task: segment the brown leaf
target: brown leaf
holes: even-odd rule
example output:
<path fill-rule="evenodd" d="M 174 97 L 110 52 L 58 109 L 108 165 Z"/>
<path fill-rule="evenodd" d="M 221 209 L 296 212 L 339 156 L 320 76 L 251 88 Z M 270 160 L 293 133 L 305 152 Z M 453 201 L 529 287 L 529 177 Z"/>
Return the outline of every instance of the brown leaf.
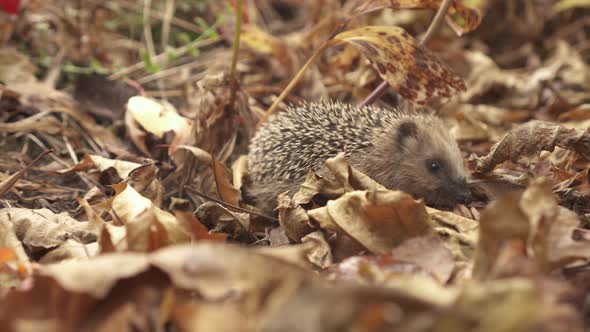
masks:
<path fill-rule="evenodd" d="M 214 160 L 213 168 L 217 192 L 222 201 L 230 204 L 235 206 L 239 206 L 240 202 L 241 195 L 240 191 L 233 186 L 230 181 L 230 176 L 231 172 L 227 170 L 223 164 L 216 160 Z"/>
<path fill-rule="evenodd" d="M 175 217 L 182 223 L 188 226 L 189 230 L 192 234 L 196 240 L 209 240 L 225 242 L 228 236 L 227 234 L 219 233 L 210 233 L 208 229 L 198 220 L 194 214 L 190 212 L 178 210 L 174 212 Z"/>
<path fill-rule="evenodd" d="M 418 45 L 415 39 L 400 27 L 390 26 L 369 26 L 339 33 L 334 38 L 335 43 L 348 43 L 361 51 L 369 60 L 377 70 L 382 78 L 402 96 L 413 103 L 423 105 L 438 97 L 450 97 L 466 89 L 464 81 L 439 60 L 437 56 L 427 49 Z"/>
<path fill-rule="evenodd" d="M 331 201 L 324 207 L 308 211 L 308 215 L 319 223 L 322 228 L 348 235 L 357 241 L 373 253 L 381 253 L 389 251 L 406 240 L 412 237 L 428 234 L 431 230 L 428 217 L 423 202 L 417 201 L 409 195 L 399 191 L 387 191 L 355 191 L 344 194 L 341 198 Z"/>
<path fill-rule="evenodd" d="M 512 255 L 512 261 L 516 262 L 520 259 L 524 261 L 529 260 L 538 271 L 547 272 L 577 260 L 587 260 L 590 256 L 590 242 L 583 239 L 575 239 L 574 235 L 579 223 L 577 216 L 573 212 L 558 206 L 552 193 L 550 181 L 542 178 L 532 182 L 524 192 L 518 192 L 507 195 L 489 205 L 481 216 L 479 241 L 475 258 L 474 275 L 480 278 L 484 277 L 489 278 L 496 274 L 513 269 L 513 273 L 521 273 L 518 266 L 509 266 L 501 263 L 502 256 Z"/>
<path fill-rule="evenodd" d="M 304 205 L 312 202 L 314 197 L 320 195 L 326 198 L 336 198 L 340 196 L 344 193 L 344 189 L 340 183 L 329 178 L 318 175 L 314 170 L 310 170 L 305 181 L 300 185 L 299 189 L 295 194 L 293 198 L 297 204 Z"/>
<path fill-rule="evenodd" d="M 492 171 L 497 165 L 509 160 L 515 163 L 525 163 L 542 151 L 553 151 L 556 146 L 576 152 L 588 160 L 590 160 L 590 129 L 583 130 L 569 129 L 554 123 L 542 121 L 530 121 L 514 128 L 509 132 L 497 143 L 492 148 L 489 154 L 479 158 L 473 156 L 469 162 L 470 168 L 478 172 L 486 173 Z"/>
<path fill-rule="evenodd" d="M 345 158 L 345 152 L 340 152 L 335 157 L 327 159 L 325 162 L 326 166 L 330 171 L 334 177 L 342 186 L 345 192 L 348 192 L 356 190 L 385 190 L 386 188 L 358 170 L 349 165 Z"/>
<path fill-rule="evenodd" d="M 393 249 L 391 254 L 394 259 L 415 264 L 431 274 L 438 281 L 444 285 L 450 278 L 455 266 L 455 262 L 452 253 L 444 245 L 441 239 L 435 234 L 422 236 L 411 238 L 405 241 L 400 245 Z"/>
<path fill-rule="evenodd" d="M 301 239 L 302 243 L 307 244 L 312 244 L 312 247 L 309 251 L 307 257 L 310 262 L 319 268 L 324 269 L 332 265 L 333 257 L 331 248 L 324 235 L 321 231 L 316 231 L 306 235 L 306 236 Z"/>
<path fill-rule="evenodd" d="M 119 218 L 124 223 L 126 231 L 127 248 L 137 251 L 143 251 L 152 250 L 164 245 L 190 241 L 190 234 L 184 230 L 179 222 L 172 214 L 157 207 L 147 198 L 139 194 L 134 188 L 123 183 L 113 186 L 116 192 L 111 202 L 113 218 Z"/>
<path fill-rule="evenodd" d="M 68 238 L 73 237 L 81 240 L 87 243 L 96 240 L 96 235 L 88 230 L 88 223 L 84 222 L 79 222 L 71 217 L 65 212 L 59 214 L 55 214 L 51 211 L 47 209 L 38 209 L 34 210 L 23 208 L 6 208 L 0 210 L 0 223 L 12 224 L 13 230 L 16 235 L 26 246 L 49 249 L 57 246 L 65 242 Z"/>
<path fill-rule="evenodd" d="M 293 241 L 300 242 L 302 238 L 313 231 L 312 227 L 309 224 L 309 218 L 304 209 L 286 194 L 282 194 L 278 196 L 278 204 L 277 208 L 279 212 L 279 222 L 281 226 L 285 231 L 287 236 Z"/>

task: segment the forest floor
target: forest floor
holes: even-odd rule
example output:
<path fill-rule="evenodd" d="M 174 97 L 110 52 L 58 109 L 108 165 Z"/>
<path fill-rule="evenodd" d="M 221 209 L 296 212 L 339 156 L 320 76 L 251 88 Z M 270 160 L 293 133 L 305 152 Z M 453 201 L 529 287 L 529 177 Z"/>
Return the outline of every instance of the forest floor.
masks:
<path fill-rule="evenodd" d="M 351 0 L 113 1 L 25 0 L 0 2 L 0 256 L 0 331 L 590 331 L 590 1 L 584 0 Z M 248 145 L 256 130 L 273 114 L 300 103 L 320 100 L 437 112 L 459 144 L 473 200 L 442 211 L 400 191 L 388 190 L 349 165 L 343 154 L 326 161 L 332 177 L 310 175 L 294 196 L 281 195 L 274 215 L 258 209 L 249 194 Z"/>

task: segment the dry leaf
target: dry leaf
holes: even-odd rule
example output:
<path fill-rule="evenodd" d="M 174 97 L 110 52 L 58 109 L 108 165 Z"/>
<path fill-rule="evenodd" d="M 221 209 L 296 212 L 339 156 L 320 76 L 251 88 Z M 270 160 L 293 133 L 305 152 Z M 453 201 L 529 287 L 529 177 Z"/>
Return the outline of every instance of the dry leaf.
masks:
<path fill-rule="evenodd" d="M 385 8 L 396 9 L 417 9 L 426 8 L 434 10 L 438 10 L 442 2 L 441 0 L 399 0 L 395 1 L 387 0 L 358 0 L 347 4 L 352 16 L 356 16 L 361 15 Z M 467 7 L 461 1 L 453 0 L 449 10 L 447 18 L 449 23 L 454 30 L 459 35 L 475 30 L 481 23 L 482 17 L 481 13 L 476 9 Z"/>
<path fill-rule="evenodd" d="M 476 171 L 484 173 L 492 171 L 497 165 L 508 160 L 517 163 L 523 164 L 527 162 L 542 151 L 553 151 L 556 146 L 577 152 L 587 160 L 590 160 L 590 130 L 583 130 L 568 129 L 555 123 L 540 121 L 530 121 L 514 128 L 492 147 L 490 153 L 486 156 L 478 158 L 474 157 L 469 162 L 469 167 Z"/>
<path fill-rule="evenodd" d="M 424 105 L 435 98 L 442 97 L 450 97 L 466 89 L 464 82 L 435 56 L 431 51 L 418 45 L 415 39 L 400 27 L 390 26 L 369 26 L 340 33 L 333 38 L 335 43 L 349 43 L 360 50 L 376 68 L 382 78 L 402 96 L 413 103 L 420 105 Z"/>
<path fill-rule="evenodd" d="M 112 218 L 119 218 L 124 224 L 127 231 L 126 236 L 127 246 L 130 250 L 141 251 L 153 250 L 165 245 L 177 243 L 186 242 L 190 240 L 190 236 L 182 227 L 178 221 L 172 214 L 157 207 L 148 199 L 142 196 L 130 186 L 123 183 L 113 186 L 117 194 L 111 199 L 112 213 L 117 213 Z"/>
<path fill-rule="evenodd" d="M 217 192 L 221 200 L 234 206 L 240 206 L 241 195 L 240 191 L 233 186 L 230 181 L 231 172 L 227 170 L 225 166 L 221 163 L 215 159 L 213 166 L 213 168 Z"/>
<path fill-rule="evenodd" d="M 168 103 L 160 102 L 140 96 L 135 96 L 130 98 L 127 104 L 126 120 L 128 115 L 148 132 L 161 139 L 162 139 L 167 132 L 174 132 L 175 136 L 170 145 L 168 152 L 171 156 L 176 150 L 177 146 L 181 144 L 186 144 L 190 145 L 192 136 L 193 121 L 179 115 L 174 107 Z M 132 138 L 137 145 L 142 149 L 147 149 L 137 130 L 136 126 L 132 126 L 127 128 L 132 131 Z M 130 121 L 125 122 L 129 125 Z"/>
<path fill-rule="evenodd" d="M 66 213 L 55 214 L 51 211 L 47 209 L 40 209 L 34 210 L 22 208 L 6 208 L 0 210 L 0 219 L 1 223 L 12 224 L 13 231 L 23 244 L 30 247 L 47 249 L 55 247 L 65 242 L 68 238 L 72 237 L 80 240 L 86 243 L 96 240 L 96 235 L 88 230 L 88 223 L 78 221 L 73 219 Z"/>
<path fill-rule="evenodd" d="M 278 204 L 277 209 L 279 212 L 279 222 L 281 226 L 285 231 L 287 236 L 294 242 L 300 242 L 302 238 L 310 233 L 314 230 L 309 224 L 309 217 L 304 209 L 286 194 L 282 194 L 278 196 Z"/>
<path fill-rule="evenodd" d="M 355 191 L 344 194 L 341 198 L 330 202 L 324 207 L 308 211 L 308 215 L 319 223 L 322 228 L 340 233 L 344 233 L 357 241 L 373 253 L 381 253 L 389 251 L 406 240 L 413 237 L 427 234 L 432 231 L 429 224 L 429 218 L 423 202 L 417 201 L 409 195 L 402 192 L 385 190 L 387 191 Z"/>
<path fill-rule="evenodd" d="M 98 170 L 102 172 L 109 168 L 114 168 L 117 172 L 121 179 L 126 179 L 131 171 L 141 166 L 141 164 L 122 160 L 118 160 L 106 158 L 98 155 L 89 155 L 87 154 L 79 163 L 69 168 L 62 170 L 57 172 L 61 174 L 65 174 L 70 172 L 86 170 L 90 169 L 93 167 L 97 168 Z"/>

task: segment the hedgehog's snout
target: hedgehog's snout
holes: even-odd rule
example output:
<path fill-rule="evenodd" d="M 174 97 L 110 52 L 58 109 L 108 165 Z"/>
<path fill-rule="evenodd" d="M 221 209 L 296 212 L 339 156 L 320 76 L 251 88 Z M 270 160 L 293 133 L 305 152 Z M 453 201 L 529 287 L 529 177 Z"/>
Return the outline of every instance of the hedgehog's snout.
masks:
<path fill-rule="evenodd" d="M 472 196 L 470 191 L 465 191 L 467 192 L 460 193 L 457 197 L 457 201 L 458 203 L 467 205 L 471 203 L 472 201 Z"/>
<path fill-rule="evenodd" d="M 470 204 L 472 200 L 472 196 L 470 188 L 464 179 L 454 181 L 447 181 L 438 188 L 427 193 L 424 198 L 427 204 L 434 207 L 446 209 L 451 208 L 459 204 Z"/>
<path fill-rule="evenodd" d="M 468 205 L 472 202 L 472 196 L 470 188 L 467 183 L 465 179 L 461 179 L 452 185 L 452 191 L 456 199 L 456 203 Z"/>

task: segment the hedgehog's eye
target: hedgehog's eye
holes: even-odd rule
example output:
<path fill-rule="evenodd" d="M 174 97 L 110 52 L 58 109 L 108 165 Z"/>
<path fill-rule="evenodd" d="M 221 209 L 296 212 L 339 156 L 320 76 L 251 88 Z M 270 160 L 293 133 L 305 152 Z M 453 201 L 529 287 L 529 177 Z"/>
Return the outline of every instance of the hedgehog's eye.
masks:
<path fill-rule="evenodd" d="M 428 170 L 432 173 L 435 173 L 439 171 L 441 167 L 441 163 L 439 161 L 435 160 L 427 160 L 426 162 L 426 166 Z"/>

